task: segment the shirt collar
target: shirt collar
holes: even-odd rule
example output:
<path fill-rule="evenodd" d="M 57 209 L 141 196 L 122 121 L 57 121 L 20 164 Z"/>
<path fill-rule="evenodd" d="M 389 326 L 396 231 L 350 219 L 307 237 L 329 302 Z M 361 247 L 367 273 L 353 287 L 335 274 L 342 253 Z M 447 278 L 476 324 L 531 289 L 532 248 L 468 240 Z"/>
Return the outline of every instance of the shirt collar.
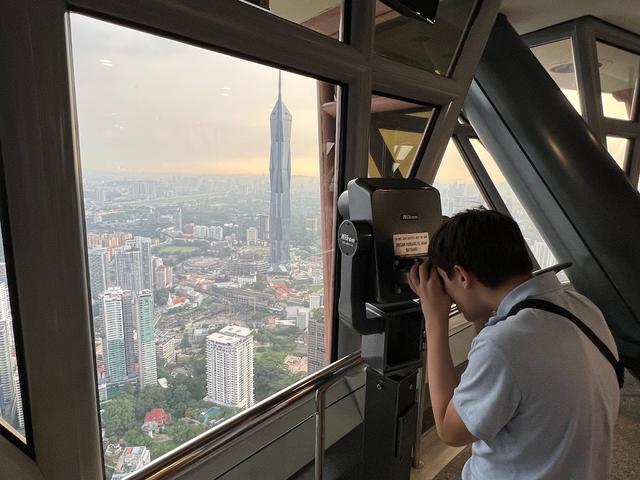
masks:
<path fill-rule="evenodd" d="M 554 271 L 550 271 L 534 277 L 517 286 L 504 297 L 499 306 L 496 314 L 487 321 L 487 326 L 493 325 L 506 318 L 508 313 L 512 307 L 521 301 L 531 297 L 539 296 L 562 287 Z"/>

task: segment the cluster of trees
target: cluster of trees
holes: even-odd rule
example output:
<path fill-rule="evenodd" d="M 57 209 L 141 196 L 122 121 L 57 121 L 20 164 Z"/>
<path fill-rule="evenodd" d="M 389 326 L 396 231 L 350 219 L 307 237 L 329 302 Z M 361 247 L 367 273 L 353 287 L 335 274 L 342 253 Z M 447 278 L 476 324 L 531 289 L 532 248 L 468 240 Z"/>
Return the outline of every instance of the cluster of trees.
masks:
<path fill-rule="evenodd" d="M 297 327 L 280 327 L 275 329 L 269 329 L 265 328 L 257 330 L 254 334 L 254 338 L 257 342 L 268 345 L 259 351 L 257 349 L 254 358 L 254 397 L 256 401 L 260 401 L 303 378 L 306 373 L 290 373 L 284 363 L 284 357 L 295 353 L 295 345 L 294 340 L 301 332 Z"/>
<path fill-rule="evenodd" d="M 147 386 L 137 392 L 132 388 L 125 388 L 119 395 L 105 403 L 102 415 L 102 423 L 109 443 L 123 443 L 127 445 L 145 445 L 150 448 L 152 455 L 158 455 L 173 448 L 177 445 L 204 431 L 206 427 L 198 422 L 200 418 L 200 412 L 208 405 L 201 400 L 205 394 L 205 387 L 202 380 L 184 375 L 179 375 L 174 378 L 168 377 L 169 381 L 168 388 L 164 389 L 158 385 Z M 165 438 L 153 439 L 141 432 L 141 427 L 144 421 L 145 414 L 153 408 L 162 408 L 171 415 L 174 420 L 165 430 L 164 434 L 171 439 Z"/>

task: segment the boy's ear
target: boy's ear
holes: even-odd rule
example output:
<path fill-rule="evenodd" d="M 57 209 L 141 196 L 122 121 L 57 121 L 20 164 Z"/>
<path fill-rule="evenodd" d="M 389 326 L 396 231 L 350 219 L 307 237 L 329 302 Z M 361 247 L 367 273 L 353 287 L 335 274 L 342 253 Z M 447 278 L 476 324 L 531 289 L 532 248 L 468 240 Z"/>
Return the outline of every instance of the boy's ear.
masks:
<path fill-rule="evenodd" d="M 453 269 L 454 275 L 463 287 L 464 288 L 469 288 L 473 283 L 474 278 L 472 274 L 468 270 L 463 267 L 458 265 L 454 265 Z"/>

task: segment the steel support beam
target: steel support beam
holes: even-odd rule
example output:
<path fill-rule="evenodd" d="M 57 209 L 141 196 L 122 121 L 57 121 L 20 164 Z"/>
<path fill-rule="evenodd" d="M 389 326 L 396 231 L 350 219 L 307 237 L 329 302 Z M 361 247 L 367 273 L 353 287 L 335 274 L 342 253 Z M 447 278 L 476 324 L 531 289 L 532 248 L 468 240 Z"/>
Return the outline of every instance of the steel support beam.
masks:
<path fill-rule="evenodd" d="M 466 102 L 465 111 L 471 124 L 500 167 L 545 237 L 559 261 L 572 261 L 574 265 L 567 273 L 575 287 L 596 302 L 605 314 L 627 366 L 640 371 L 640 299 L 637 294 L 637 271 L 640 264 L 640 253 L 636 240 L 640 235 L 637 219 L 640 214 L 640 197 L 605 149 L 523 42 L 504 16 L 499 16 L 487 45 Z"/>

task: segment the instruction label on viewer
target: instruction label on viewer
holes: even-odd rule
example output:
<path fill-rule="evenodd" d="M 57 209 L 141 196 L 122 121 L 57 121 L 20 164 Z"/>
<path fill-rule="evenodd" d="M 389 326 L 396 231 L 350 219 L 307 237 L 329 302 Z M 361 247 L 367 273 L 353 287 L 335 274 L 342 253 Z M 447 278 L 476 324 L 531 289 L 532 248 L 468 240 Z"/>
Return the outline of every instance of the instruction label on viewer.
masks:
<path fill-rule="evenodd" d="M 429 236 L 428 232 L 416 232 L 418 233 L 400 234 L 394 234 L 393 238 L 394 256 L 415 256 L 426 255 L 428 251 L 429 240 Z"/>

